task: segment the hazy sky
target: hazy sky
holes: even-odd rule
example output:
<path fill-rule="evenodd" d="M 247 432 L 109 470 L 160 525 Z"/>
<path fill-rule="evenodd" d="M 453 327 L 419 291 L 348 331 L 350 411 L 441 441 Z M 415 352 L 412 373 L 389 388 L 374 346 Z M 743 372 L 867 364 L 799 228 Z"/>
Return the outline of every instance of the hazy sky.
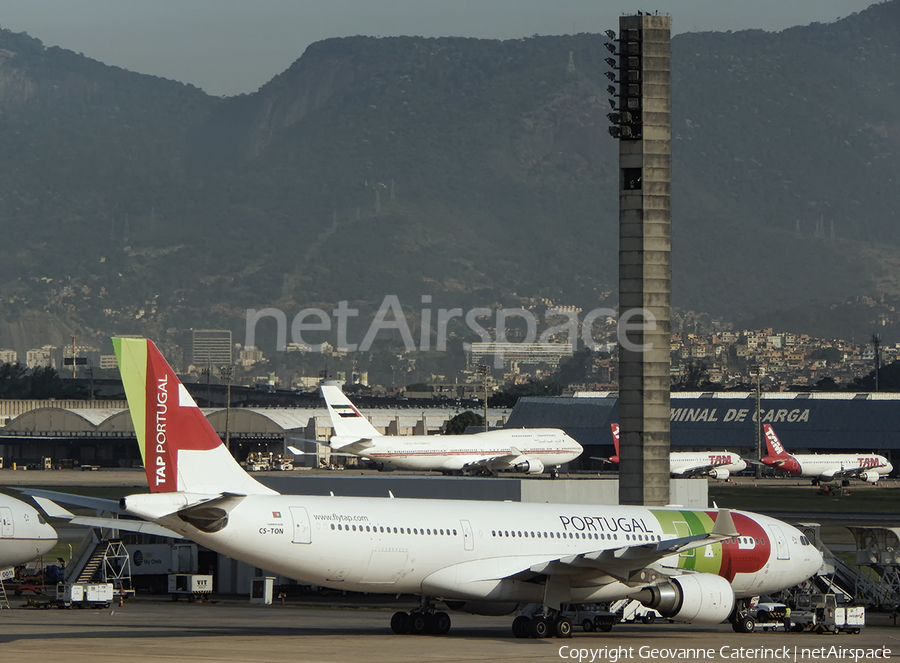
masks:
<path fill-rule="evenodd" d="M 389 36 L 401 35 L 460 36 L 500 39 L 616 29 L 619 15 L 642 10 L 671 14 L 674 32 L 719 31 L 758 28 L 775 31 L 812 22 L 831 22 L 874 4 L 874 0 L 659 0 L 648 4 L 613 0 L 0 0 L 0 26 L 16 32 L 26 32 L 47 44 L 67 48 L 103 62 L 138 72 L 156 75 L 196 85 L 211 94 L 228 95 L 253 92 L 293 63 L 310 43 L 330 37 L 358 35 Z"/>

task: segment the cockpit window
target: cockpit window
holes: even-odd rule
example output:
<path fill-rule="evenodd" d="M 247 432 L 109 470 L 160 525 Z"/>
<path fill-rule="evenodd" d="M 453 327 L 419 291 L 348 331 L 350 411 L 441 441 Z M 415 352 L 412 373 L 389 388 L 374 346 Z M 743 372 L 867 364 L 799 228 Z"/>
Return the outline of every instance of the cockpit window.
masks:
<path fill-rule="evenodd" d="M 45 520 L 41 514 L 38 514 L 38 519 L 40 524 L 47 524 Z"/>
<path fill-rule="evenodd" d="M 808 539 L 803 535 L 801 535 L 800 539 L 801 545 L 811 545 Z"/>

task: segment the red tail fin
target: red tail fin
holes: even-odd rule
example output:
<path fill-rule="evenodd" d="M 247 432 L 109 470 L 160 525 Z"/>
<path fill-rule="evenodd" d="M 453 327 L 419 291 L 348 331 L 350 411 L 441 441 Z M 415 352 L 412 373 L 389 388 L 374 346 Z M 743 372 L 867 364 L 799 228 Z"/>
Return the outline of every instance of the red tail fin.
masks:
<path fill-rule="evenodd" d="M 212 493 L 229 492 L 245 494 L 274 492 L 248 476 L 233 458 L 192 398 L 154 344 L 146 339 L 114 338 L 113 342 L 131 414 L 142 455 L 151 492 L 183 492 Z"/>
<path fill-rule="evenodd" d="M 774 458 L 783 458 L 789 456 L 770 424 L 765 424 L 763 425 L 768 454 Z"/>
<path fill-rule="evenodd" d="M 620 451 L 619 450 L 619 423 L 611 423 L 611 428 L 612 434 L 615 450 L 615 455 L 609 458 L 610 462 L 618 464 Z"/>

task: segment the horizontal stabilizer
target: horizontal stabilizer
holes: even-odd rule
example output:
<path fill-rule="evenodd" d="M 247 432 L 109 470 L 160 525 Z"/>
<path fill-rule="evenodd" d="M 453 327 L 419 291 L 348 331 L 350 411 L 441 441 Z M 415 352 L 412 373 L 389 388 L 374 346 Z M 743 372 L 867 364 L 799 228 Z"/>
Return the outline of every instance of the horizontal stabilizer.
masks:
<path fill-rule="evenodd" d="M 48 517 L 66 520 L 75 525 L 94 528 L 112 529 L 147 534 L 157 536 L 182 539 L 181 535 L 159 525 L 145 521 L 120 518 L 79 516 L 72 513 L 46 497 L 32 496 Z"/>
<path fill-rule="evenodd" d="M 305 452 L 293 446 L 287 446 L 288 450 L 295 456 L 314 455 L 312 456 L 326 455 L 331 456 L 353 458 L 358 457 L 358 454 L 342 453 L 330 449 L 323 452 Z"/>

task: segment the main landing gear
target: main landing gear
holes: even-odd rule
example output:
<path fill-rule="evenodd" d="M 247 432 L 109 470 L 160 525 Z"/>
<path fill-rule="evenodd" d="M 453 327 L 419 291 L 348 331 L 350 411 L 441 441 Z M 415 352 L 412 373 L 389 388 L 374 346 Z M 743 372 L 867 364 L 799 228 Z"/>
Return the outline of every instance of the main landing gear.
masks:
<path fill-rule="evenodd" d="M 443 635 L 449 632 L 451 625 L 450 616 L 445 612 L 435 610 L 435 605 L 423 597 L 420 608 L 409 613 L 403 612 L 397 612 L 392 616 L 390 624 L 393 632 L 397 634 L 403 634 L 410 633 L 418 635 L 425 634 Z"/>
<path fill-rule="evenodd" d="M 756 622 L 753 617 L 748 611 L 749 602 L 745 600 L 736 601 L 734 610 L 729 618 L 733 629 L 737 633 L 751 633 L 755 631 Z"/>
<path fill-rule="evenodd" d="M 512 630 L 515 637 L 520 638 L 547 638 L 551 637 L 566 638 L 571 637 L 573 628 L 571 621 L 560 615 L 553 617 L 548 615 L 536 614 L 530 617 L 523 615 L 516 617 L 512 624 Z"/>

